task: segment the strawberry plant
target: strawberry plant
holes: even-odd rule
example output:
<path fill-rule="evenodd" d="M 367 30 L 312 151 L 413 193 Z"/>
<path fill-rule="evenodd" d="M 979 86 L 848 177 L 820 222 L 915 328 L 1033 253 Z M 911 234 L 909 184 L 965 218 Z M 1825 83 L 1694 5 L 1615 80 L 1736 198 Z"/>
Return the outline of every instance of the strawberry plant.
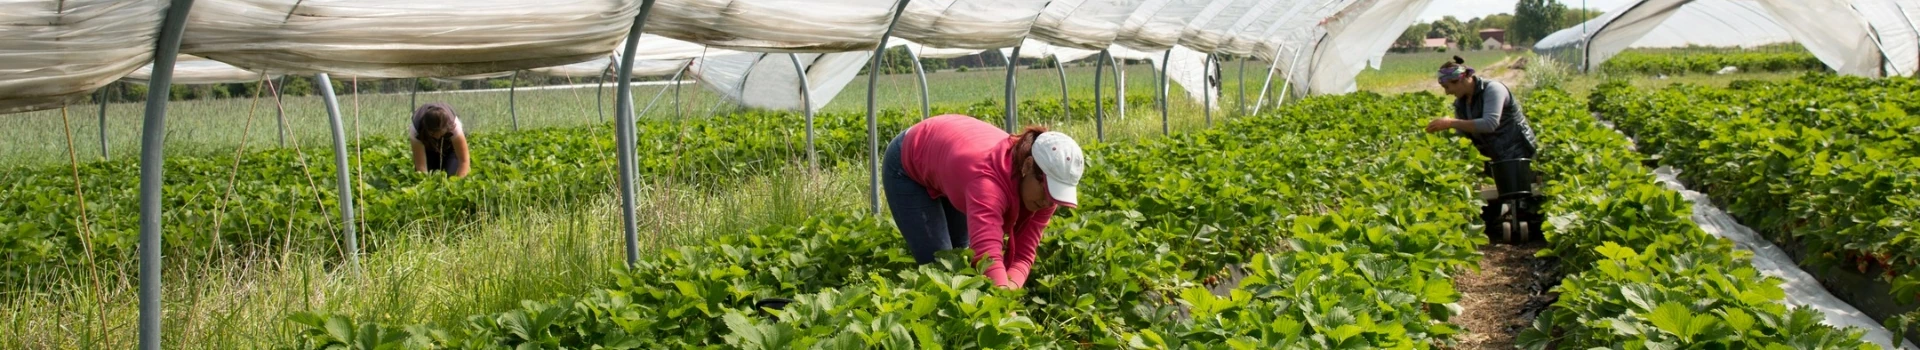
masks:
<path fill-rule="evenodd" d="M 1542 152 L 1535 167 L 1545 182 L 1548 248 L 1540 254 L 1561 259 L 1567 275 L 1556 289 L 1559 299 L 1537 317 L 1534 326 L 1521 334 L 1515 342 L 1528 349 L 1604 347 L 1634 349 L 1687 348 L 1763 349 L 1834 349 L 1873 348 L 1860 340 L 1863 331 L 1822 325 L 1820 312 L 1804 308 L 1789 309 L 1782 302 L 1786 295 L 1776 278 L 1763 276 L 1750 265 L 1750 252 L 1737 250 L 1731 242 L 1707 234 L 1690 221 L 1691 205 L 1681 195 L 1658 184 L 1628 140 L 1591 117 L 1578 101 L 1559 91 L 1539 91 L 1528 97 L 1528 114 L 1538 125 Z"/>
<path fill-rule="evenodd" d="M 1802 246 L 1807 264 L 1873 273 L 1895 287 L 1895 299 L 1910 302 L 1920 293 L 1920 233 L 1913 226 L 1920 218 L 1920 147 L 1920 100 L 1920 87 L 1914 79 L 1898 78 L 1879 80 L 1813 74 L 1782 82 L 1742 82 L 1725 89 L 1683 85 L 1659 90 L 1641 90 L 1619 85 L 1608 85 L 1595 93 L 1593 109 L 1619 122 L 1622 130 L 1640 139 L 1646 152 L 1660 156 L 1660 163 L 1682 169 L 1681 177 L 1722 203 L 1729 213 L 1773 240 Z"/>
<path fill-rule="evenodd" d="M 799 229 L 776 227 L 670 251 L 645 261 L 606 288 L 582 298 L 561 297 L 497 314 L 475 316 L 463 325 L 370 326 L 398 330 L 420 347 L 601 347 L 878 348 L 925 347 L 961 348 L 1160 347 L 1422 348 L 1450 344 L 1459 330 L 1446 322 L 1458 310 L 1451 274 L 1474 264 L 1474 246 L 1485 242 L 1475 226 L 1469 176 L 1475 165 L 1464 142 L 1425 134 L 1409 126 L 1441 110 L 1442 102 L 1428 93 L 1393 97 L 1366 94 L 1308 99 L 1274 116 L 1233 120 L 1216 129 L 1138 143 L 1090 145 L 1095 165 L 1083 181 L 1088 195 L 1080 209 L 1064 211 L 1049 231 L 1026 290 L 993 289 L 955 253 L 929 266 L 913 266 L 890 228 L 873 219 L 831 215 Z M 755 299 L 793 298 L 781 311 L 756 309 Z M 325 325 L 308 322 L 308 334 L 323 334 Z M 1326 118 L 1354 121 L 1329 126 Z"/>

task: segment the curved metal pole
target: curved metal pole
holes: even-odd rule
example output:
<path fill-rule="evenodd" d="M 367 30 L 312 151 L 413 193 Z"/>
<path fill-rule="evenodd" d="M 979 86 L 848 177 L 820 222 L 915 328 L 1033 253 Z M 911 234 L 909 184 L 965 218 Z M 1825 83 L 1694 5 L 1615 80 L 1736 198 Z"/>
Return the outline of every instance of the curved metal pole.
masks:
<path fill-rule="evenodd" d="M 352 191 L 351 172 L 346 145 L 344 127 L 335 93 L 331 87 L 328 73 L 319 73 L 314 76 L 327 112 L 331 129 L 339 195 L 338 199 L 341 215 L 344 244 L 350 269 L 358 271 L 358 245 L 355 225 L 354 196 Z"/>
<path fill-rule="evenodd" d="M 520 129 L 517 117 L 517 100 L 515 96 L 517 88 L 517 82 L 520 71 L 516 70 L 510 78 L 509 101 L 509 106 L 510 116 L 512 123 L 512 127 L 514 131 L 518 131 Z"/>
<path fill-rule="evenodd" d="M 616 89 L 616 126 L 617 156 L 618 160 L 624 236 L 626 243 L 627 266 L 631 267 L 636 263 L 639 254 L 637 240 L 637 217 L 634 209 L 635 169 L 635 132 L 633 104 L 631 93 L 631 74 L 637 41 L 641 35 L 645 20 L 654 2 L 653 0 L 642 0 L 641 7 L 625 39 L 619 67 Z"/>
<path fill-rule="evenodd" d="M 869 202 L 872 212 L 877 215 L 881 212 L 880 201 L 881 191 L 878 178 L 883 154 L 879 144 L 876 113 L 877 107 L 877 99 L 876 90 L 878 77 L 881 72 L 881 61 L 887 48 L 887 42 L 899 18 L 910 0 L 899 0 L 896 4 L 887 28 L 883 34 L 872 58 L 868 72 L 869 80 L 866 104 L 869 151 L 868 169 L 869 181 Z M 930 117 L 929 97 L 925 75 L 917 55 L 908 49 L 909 54 L 919 81 L 922 93 L 923 119 Z"/>
<path fill-rule="evenodd" d="M 1109 58 L 1109 51 L 1102 49 L 1096 63 L 1096 69 L 1094 73 L 1094 94 L 1095 106 L 1094 113 L 1096 125 L 1096 136 L 1098 141 L 1104 142 L 1104 102 L 1102 98 L 1102 81 L 1104 70 Z"/>
<path fill-rule="evenodd" d="M 802 100 L 802 110 L 805 121 L 806 151 L 810 170 L 819 170 L 815 148 L 814 114 L 809 82 L 806 75 L 807 71 L 801 64 L 796 54 L 790 53 L 788 55 L 796 72 L 798 79 L 800 96 Z"/>
<path fill-rule="evenodd" d="M 598 120 L 602 123 L 606 122 L 606 115 L 604 109 L 604 85 L 607 75 L 604 71 L 596 83 L 596 109 L 600 119 Z"/>
<path fill-rule="evenodd" d="M 153 56 L 153 63 L 142 128 L 140 168 L 139 219 L 140 226 L 138 243 L 140 288 L 138 293 L 139 307 L 139 348 L 145 350 L 159 350 L 161 341 L 161 267 L 162 231 L 161 200 L 163 180 L 163 152 L 165 132 L 165 118 L 172 77 L 185 22 L 194 0 L 171 0 L 160 28 Z"/>
<path fill-rule="evenodd" d="M 927 79 L 919 57 L 913 50 L 909 49 L 908 52 L 911 58 L 920 87 L 923 116 L 923 120 L 931 117 L 930 104 L 930 93 L 928 87 Z M 872 140 L 876 145 L 876 150 L 878 141 Z M 882 42 L 883 48 L 885 43 Z M 869 90 L 871 91 L 871 85 Z"/>
<path fill-rule="evenodd" d="M 1246 86 L 1245 82 L 1246 64 L 1248 60 L 1246 57 L 1238 57 L 1239 61 L 1238 74 L 1238 95 L 1237 109 L 1240 115 L 1244 116 L 1248 114 L 1246 107 Z"/>
<path fill-rule="evenodd" d="M 1212 98 L 1215 91 L 1213 82 L 1215 77 L 1212 73 L 1214 66 L 1212 60 L 1212 55 L 1208 54 L 1203 60 L 1203 64 L 1202 75 L 1203 75 L 1202 86 L 1203 103 L 1202 107 L 1205 118 L 1206 127 L 1211 128 L 1212 124 L 1211 119 L 1213 108 L 1213 102 Z"/>
<path fill-rule="evenodd" d="M 109 88 L 103 88 L 99 90 L 97 99 L 99 104 L 99 137 L 102 161 L 109 160 L 108 150 L 109 151 L 107 132 L 107 98 Z"/>
<path fill-rule="evenodd" d="M 1170 135 L 1169 117 L 1168 116 L 1170 82 L 1168 80 L 1168 71 L 1171 55 L 1170 49 L 1164 53 L 1158 83 L 1160 84 L 1159 88 L 1160 106 L 1162 117 L 1163 131 L 1163 135 Z"/>
<path fill-rule="evenodd" d="M 1019 127 L 1018 123 L 1015 70 L 1016 66 L 1014 63 L 1021 50 L 1021 46 L 1015 46 L 1006 58 L 1007 62 L 1007 71 L 1005 81 L 1005 100 L 1006 120 L 1005 125 L 1009 134 L 1017 132 Z"/>
<path fill-rule="evenodd" d="M 410 102 L 411 108 L 409 111 L 410 114 L 412 110 L 418 109 L 419 105 L 417 101 L 418 83 L 418 78 L 414 78 L 410 80 L 409 88 L 410 86 Z"/>
<path fill-rule="evenodd" d="M 1062 112 L 1062 117 L 1071 120 L 1071 115 L 1069 98 L 1068 93 L 1068 86 L 1066 78 L 1066 73 L 1064 69 L 1064 62 L 1060 60 L 1056 54 L 1053 58 L 1060 81 Z"/>
<path fill-rule="evenodd" d="M 1125 71 L 1126 66 L 1116 57 L 1109 55 L 1109 59 L 1112 60 L 1114 67 L 1114 75 L 1116 83 L 1116 107 L 1117 115 L 1119 120 L 1125 120 L 1126 113 L 1128 105 L 1127 102 Z"/>

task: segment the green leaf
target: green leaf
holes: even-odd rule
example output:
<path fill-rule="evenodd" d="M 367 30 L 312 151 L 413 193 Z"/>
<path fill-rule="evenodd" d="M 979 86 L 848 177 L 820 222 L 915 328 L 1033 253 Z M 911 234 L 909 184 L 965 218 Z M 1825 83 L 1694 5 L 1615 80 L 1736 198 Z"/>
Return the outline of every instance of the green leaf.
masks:
<path fill-rule="evenodd" d="M 1675 302 L 1666 302 L 1661 304 L 1645 317 L 1658 329 L 1685 339 L 1690 339 L 1694 333 L 1689 333 L 1689 326 L 1693 321 L 1692 312 L 1683 305 Z"/>

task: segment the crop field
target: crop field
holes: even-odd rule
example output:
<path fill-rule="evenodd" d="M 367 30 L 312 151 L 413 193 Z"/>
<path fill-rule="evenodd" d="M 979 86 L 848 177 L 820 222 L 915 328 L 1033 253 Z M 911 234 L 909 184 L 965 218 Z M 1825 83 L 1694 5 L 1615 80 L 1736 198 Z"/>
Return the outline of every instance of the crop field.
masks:
<path fill-rule="evenodd" d="M 1772 272 L 1754 266 L 1754 251 L 1704 230 L 1693 218 L 1695 204 L 1656 178 L 1654 167 L 1678 167 L 1684 180 L 1821 274 L 1847 271 L 1873 279 L 1872 300 L 1903 305 L 1920 299 L 1920 249 L 1910 223 L 1920 219 L 1920 93 L 1914 78 L 1872 80 L 1793 70 L 1655 79 L 1639 73 L 1561 77 L 1554 63 L 1488 70 L 1514 85 L 1536 135 L 1545 242 L 1525 246 L 1528 276 L 1510 276 L 1539 287 L 1522 303 L 1489 305 L 1480 286 L 1490 270 L 1478 188 L 1492 184 L 1470 140 L 1420 128 L 1452 110 L 1431 82 L 1433 69 L 1454 53 L 1389 54 L 1382 69 L 1361 73 L 1360 92 L 1284 100 L 1242 113 L 1238 60 L 1223 64 L 1221 101 L 1210 116 L 1175 84 L 1164 130 L 1150 67 L 1127 65 L 1124 119 L 1106 90 L 1105 141 L 1095 139 L 1092 65 L 1068 64 L 1065 107 L 1057 70 L 1019 69 L 1019 118 L 1073 135 L 1089 157 L 1078 209 L 1062 209 L 1047 228 L 1025 289 L 998 289 L 959 251 L 943 252 L 936 264 L 916 265 L 888 214 L 869 211 L 864 75 L 816 116 L 811 154 L 801 113 L 743 109 L 698 85 L 635 87 L 640 258 L 626 266 L 615 171 L 611 89 L 529 89 L 516 92 L 517 128 L 503 90 L 419 93 L 417 101 L 452 103 L 472 135 L 473 176 L 457 179 L 413 173 L 402 131 L 413 98 L 406 94 L 343 95 L 360 239 L 359 267 L 345 264 L 329 128 L 317 97 L 177 101 L 169 111 L 165 193 L 164 342 L 190 348 L 393 349 L 595 348 L 886 349 L 1375 349 L 1588 348 L 1877 349 L 1865 329 L 1832 326 L 1821 311 L 1801 305 Z M 0 348 L 127 348 L 135 344 L 138 104 L 111 104 L 107 112 L 109 152 L 101 155 L 96 104 L 8 116 L 0 136 Z M 1003 69 L 931 73 L 932 114 L 959 113 L 1000 124 Z M 911 74 L 880 76 L 878 128 L 883 143 L 921 118 L 918 83 Z M 1642 52 L 1683 66 L 1721 64 L 1694 52 Z M 1463 55 L 1477 67 L 1533 55 L 1495 51 Z M 1265 63 L 1248 61 L 1246 104 L 1257 100 Z M 1888 307 L 1874 317 L 1901 331 L 1914 314 Z M 284 108 L 287 139 L 282 146 L 276 111 Z"/>

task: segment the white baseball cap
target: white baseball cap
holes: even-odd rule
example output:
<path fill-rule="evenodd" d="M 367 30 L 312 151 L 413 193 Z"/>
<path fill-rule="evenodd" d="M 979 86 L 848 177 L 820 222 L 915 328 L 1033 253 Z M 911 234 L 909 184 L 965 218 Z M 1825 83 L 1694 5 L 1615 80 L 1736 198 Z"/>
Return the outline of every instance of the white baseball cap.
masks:
<path fill-rule="evenodd" d="M 1083 175 L 1085 166 L 1085 158 L 1081 148 L 1071 137 L 1059 132 L 1046 132 L 1036 138 L 1032 147 L 1032 156 L 1036 164 L 1045 175 L 1048 192 L 1052 199 L 1072 207 L 1077 206 L 1077 184 Z"/>

